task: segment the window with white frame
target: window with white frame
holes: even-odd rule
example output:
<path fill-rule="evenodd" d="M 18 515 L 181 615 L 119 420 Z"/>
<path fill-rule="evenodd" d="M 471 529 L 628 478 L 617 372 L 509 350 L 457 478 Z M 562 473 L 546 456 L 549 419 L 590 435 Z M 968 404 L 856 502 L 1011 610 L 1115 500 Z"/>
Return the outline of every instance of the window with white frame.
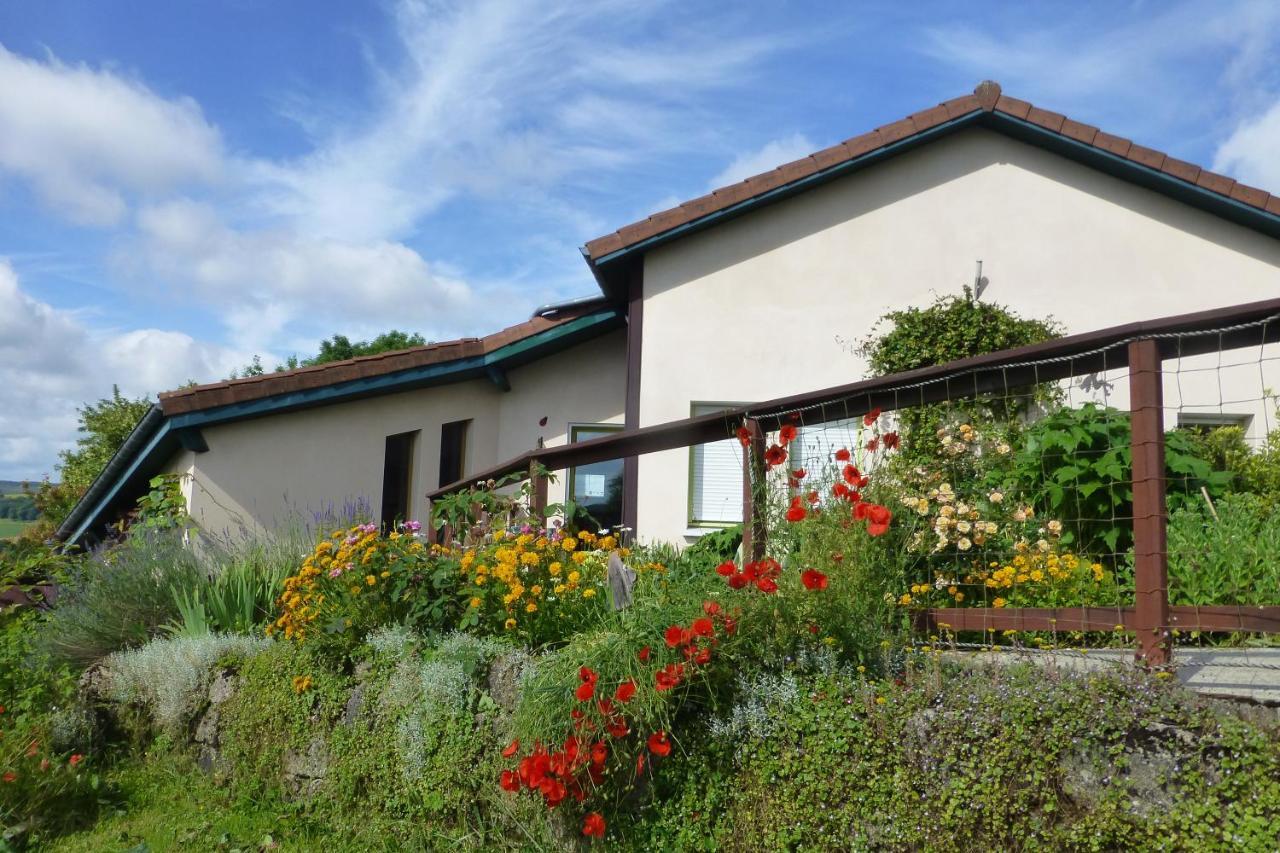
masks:
<path fill-rule="evenodd" d="M 1220 427 L 1240 427 L 1244 432 L 1248 433 L 1252 420 L 1252 415 L 1215 412 L 1184 412 L 1180 411 L 1177 416 L 1177 427 L 1184 429 L 1189 429 L 1205 433 Z"/>
<path fill-rule="evenodd" d="M 814 475 L 818 475 L 829 465 L 833 465 L 835 452 L 842 449 L 857 450 L 863 425 L 861 416 L 808 426 L 801 425 L 791 450 L 789 462 L 793 468 L 804 467 Z"/>
<path fill-rule="evenodd" d="M 689 519 L 690 526 L 722 526 L 740 523 L 742 519 L 743 491 L 743 452 L 740 442 L 735 438 L 695 446 L 690 449 Z M 692 403 L 691 416 L 707 415 L 733 408 L 739 404 L 721 402 L 717 403 Z"/>

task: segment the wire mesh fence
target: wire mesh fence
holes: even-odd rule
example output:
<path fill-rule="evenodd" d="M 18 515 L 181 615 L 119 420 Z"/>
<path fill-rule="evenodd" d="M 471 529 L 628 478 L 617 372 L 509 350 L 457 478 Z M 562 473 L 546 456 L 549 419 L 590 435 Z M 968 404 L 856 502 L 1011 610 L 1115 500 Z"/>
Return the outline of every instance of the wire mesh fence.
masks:
<path fill-rule="evenodd" d="M 979 645 L 1008 642 L 1030 649 L 1136 645 L 1140 658 L 1163 664 L 1172 646 L 1230 642 L 1246 652 L 1223 665 L 1253 665 L 1246 653 L 1264 635 L 1280 633 L 1280 435 L 1275 388 L 1280 386 L 1280 301 L 1113 329 L 1069 339 L 652 427 L 571 448 L 540 449 L 507 465 L 568 466 L 738 437 L 743 449 L 743 560 L 792 551 L 795 525 L 825 524 L 858 536 L 813 540 L 834 543 L 823 559 L 854 561 L 875 553 L 888 605 L 915 626 L 917 639 Z"/>

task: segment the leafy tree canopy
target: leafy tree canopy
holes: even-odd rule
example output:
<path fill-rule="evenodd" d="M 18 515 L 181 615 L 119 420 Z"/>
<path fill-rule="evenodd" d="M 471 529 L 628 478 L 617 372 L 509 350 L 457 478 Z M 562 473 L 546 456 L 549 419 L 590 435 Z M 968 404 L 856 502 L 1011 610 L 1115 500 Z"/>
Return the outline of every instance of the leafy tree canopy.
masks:
<path fill-rule="evenodd" d="M 420 334 L 393 329 L 370 340 L 353 342 L 346 335 L 336 334 L 320 343 L 319 352 L 313 357 L 300 359 L 295 355 L 288 358 L 285 363 L 277 364 L 274 370 L 278 372 L 304 366 L 312 366 L 425 345 L 428 341 Z M 258 376 L 266 372 L 259 356 L 255 356 L 250 363 L 232 374 L 231 378 Z"/>

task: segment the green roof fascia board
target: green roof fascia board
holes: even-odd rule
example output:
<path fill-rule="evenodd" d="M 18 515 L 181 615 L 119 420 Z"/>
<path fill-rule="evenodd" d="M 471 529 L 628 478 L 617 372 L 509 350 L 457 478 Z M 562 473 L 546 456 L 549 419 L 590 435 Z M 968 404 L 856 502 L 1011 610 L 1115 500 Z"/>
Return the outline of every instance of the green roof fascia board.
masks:
<path fill-rule="evenodd" d="M 178 445 L 170 423 L 162 422 L 156 432 L 142 450 L 128 464 L 107 490 L 95 503 L 92 509 L 85 517 L 65 541 L 69 544 L 77 544 L 87 531 L 97 523 L 101 516 L 107 512 L 125 485 L 139 477 L 149 478 L 154 475 L 149 470 L 152 466 L 146 463 L 157 456 L 160 466 Z"/>
<path fill-rule="evenodd" d="M 518 366 L 550 351 L 555 351 L 623 325 L 623 317 L 611 309 L 581 317 L 500 348 L 486 355 L 457 360 L 329 386 L 199 411 L 165 417 L 150 440 L 130 461 L 64 541 L 75 545 L 122 497 L 122 492 L 130 483 L 153 476 L 179 446 L 180 431 L 375 395 L 485 376 L 488 366 Z"/>
<path fill-rule="evenodd" d="M 602 256 L 590 265 L 597 270 L 665 243 L 706 228 L 866 167 L 967 126 L 983 126 L 1087 164 L 1114 176 L 1143 186 L 1272 236 L 1280 236 L 1280 216 L 1193 184 L 1168 174 L 1003 112 L 977 109 L 932 128 L 764 193 Z"/>
<path fill-rule="evenodd" d="M 979 107 L 965 114 L 887 145 L 732 205 L 605 255 L 594 261 L 593 266 L 600 267 L 612 264 L 629 256 L 647 251 L 659 245 L 714 225 L 866 167 L 969 125 L 979 122 L 986 113 Z"/>
<path fill-rule="evenodd" d="M 1280 216 L 1213 191 L 1089 144 L 1066 136 L 1026 120 L 1002 112 L 992 112 L 985 123 L 992 128 L 1021 141 L 1029 143 L 1090 166 L 1110 175 L 1147 188 L 1271 236 L 1280 238 Z"/>
<path fill-rule="evenodd" d="M 484 356 L 476 356 L 408 369 L 380 376 L 352 380 L 320 388 L 291 392 L 204 410 L 174 415 L 169 419 L 175 428 L 200 427 L 275 414 L 292 410 L 362 398 L 379 394 L 407 390 L 486 376 L 489 366 L 518 366 L 550 351 L 561 349 L 622 324 L 622 317 L 611 309 L 581 317 L 500 348 Z"/>

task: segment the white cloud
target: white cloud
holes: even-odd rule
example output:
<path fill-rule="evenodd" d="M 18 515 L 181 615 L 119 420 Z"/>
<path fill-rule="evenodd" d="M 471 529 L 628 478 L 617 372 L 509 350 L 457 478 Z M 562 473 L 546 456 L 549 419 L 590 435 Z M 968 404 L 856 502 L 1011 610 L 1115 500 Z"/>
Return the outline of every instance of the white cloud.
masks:
<path fill-rule="evenodd" d="M 41 199 L 54 210 L 80 224 L 107 225 L 119 222 L 126 212 L 128 194 L 155 195 L 185 184 L 215 180 L 222 169 L 222 145 L 218 131 L 206 122 L 198 105 L 189 98 L 165 99 L 141 84 L 109 71 L 62 64 L 52 56 L 45 63 L 10 53 L 0 44 L 0 167 L 28 179 Z"/>
<path fill-rule="evenodd" d="M 1269 109 L 1240 123 L 1227 139 L 1219 146 L 1214 159 L 1213 170 L 1230 175 L 1246 183 L 1266 189 L 1274 193 L 1280 193 L 1280 114 L 1280 101 L 1276 101 Z"/>
<path fill-rule="evenodd" d="M 348 327 L 389 319 L 424 330 L 450 329 L 472 304 L 471 291 L 461 280 L 437 272 L 416 252 L 402 244 L 383 240 L 355 243 L 336 239 L 308 237 L 284 230 L 239 231 L 225 226 L 213 208 L 186 199 L 142 208 L 138 216 L 139 240 L 118 256 L 121 264 L 144 264 L 150 272 L 170 282 L 194 286 L 200 300 L 212 305 L 231 333 L 233 342 L 250 349 L 287 331 L 325 337 L 340 320 Z"/>
<path fill-rule="evenodd" d="M 245 353 L 197 340 L 183 333 L 148 328 L 123 332 L 90 330 L 71 312 L 59 310 L 24 293 L 11 263 L 0 257 L 0 479 L 33 478 L 52 471 L 57 451 L 73 445 L 77 421 L 76 409 L 85 402 L 110 395 L 113 382 L 128 396 L 143 396 L 179 386 L 189 380 L 210 381 L 225 377 L 233 369 L 249 361 Z"/>
<path fill-rule="evenodd" d="M 711 179 L 708 184 L 708 189 L 717 189 L 773 169 L 786 163 L 799 159 L 815 152 L 819 148 L 803 135 L 797 133 L 780 139 L 772 140 L 756 151 L 740 154 L 721 172 Z"/>

